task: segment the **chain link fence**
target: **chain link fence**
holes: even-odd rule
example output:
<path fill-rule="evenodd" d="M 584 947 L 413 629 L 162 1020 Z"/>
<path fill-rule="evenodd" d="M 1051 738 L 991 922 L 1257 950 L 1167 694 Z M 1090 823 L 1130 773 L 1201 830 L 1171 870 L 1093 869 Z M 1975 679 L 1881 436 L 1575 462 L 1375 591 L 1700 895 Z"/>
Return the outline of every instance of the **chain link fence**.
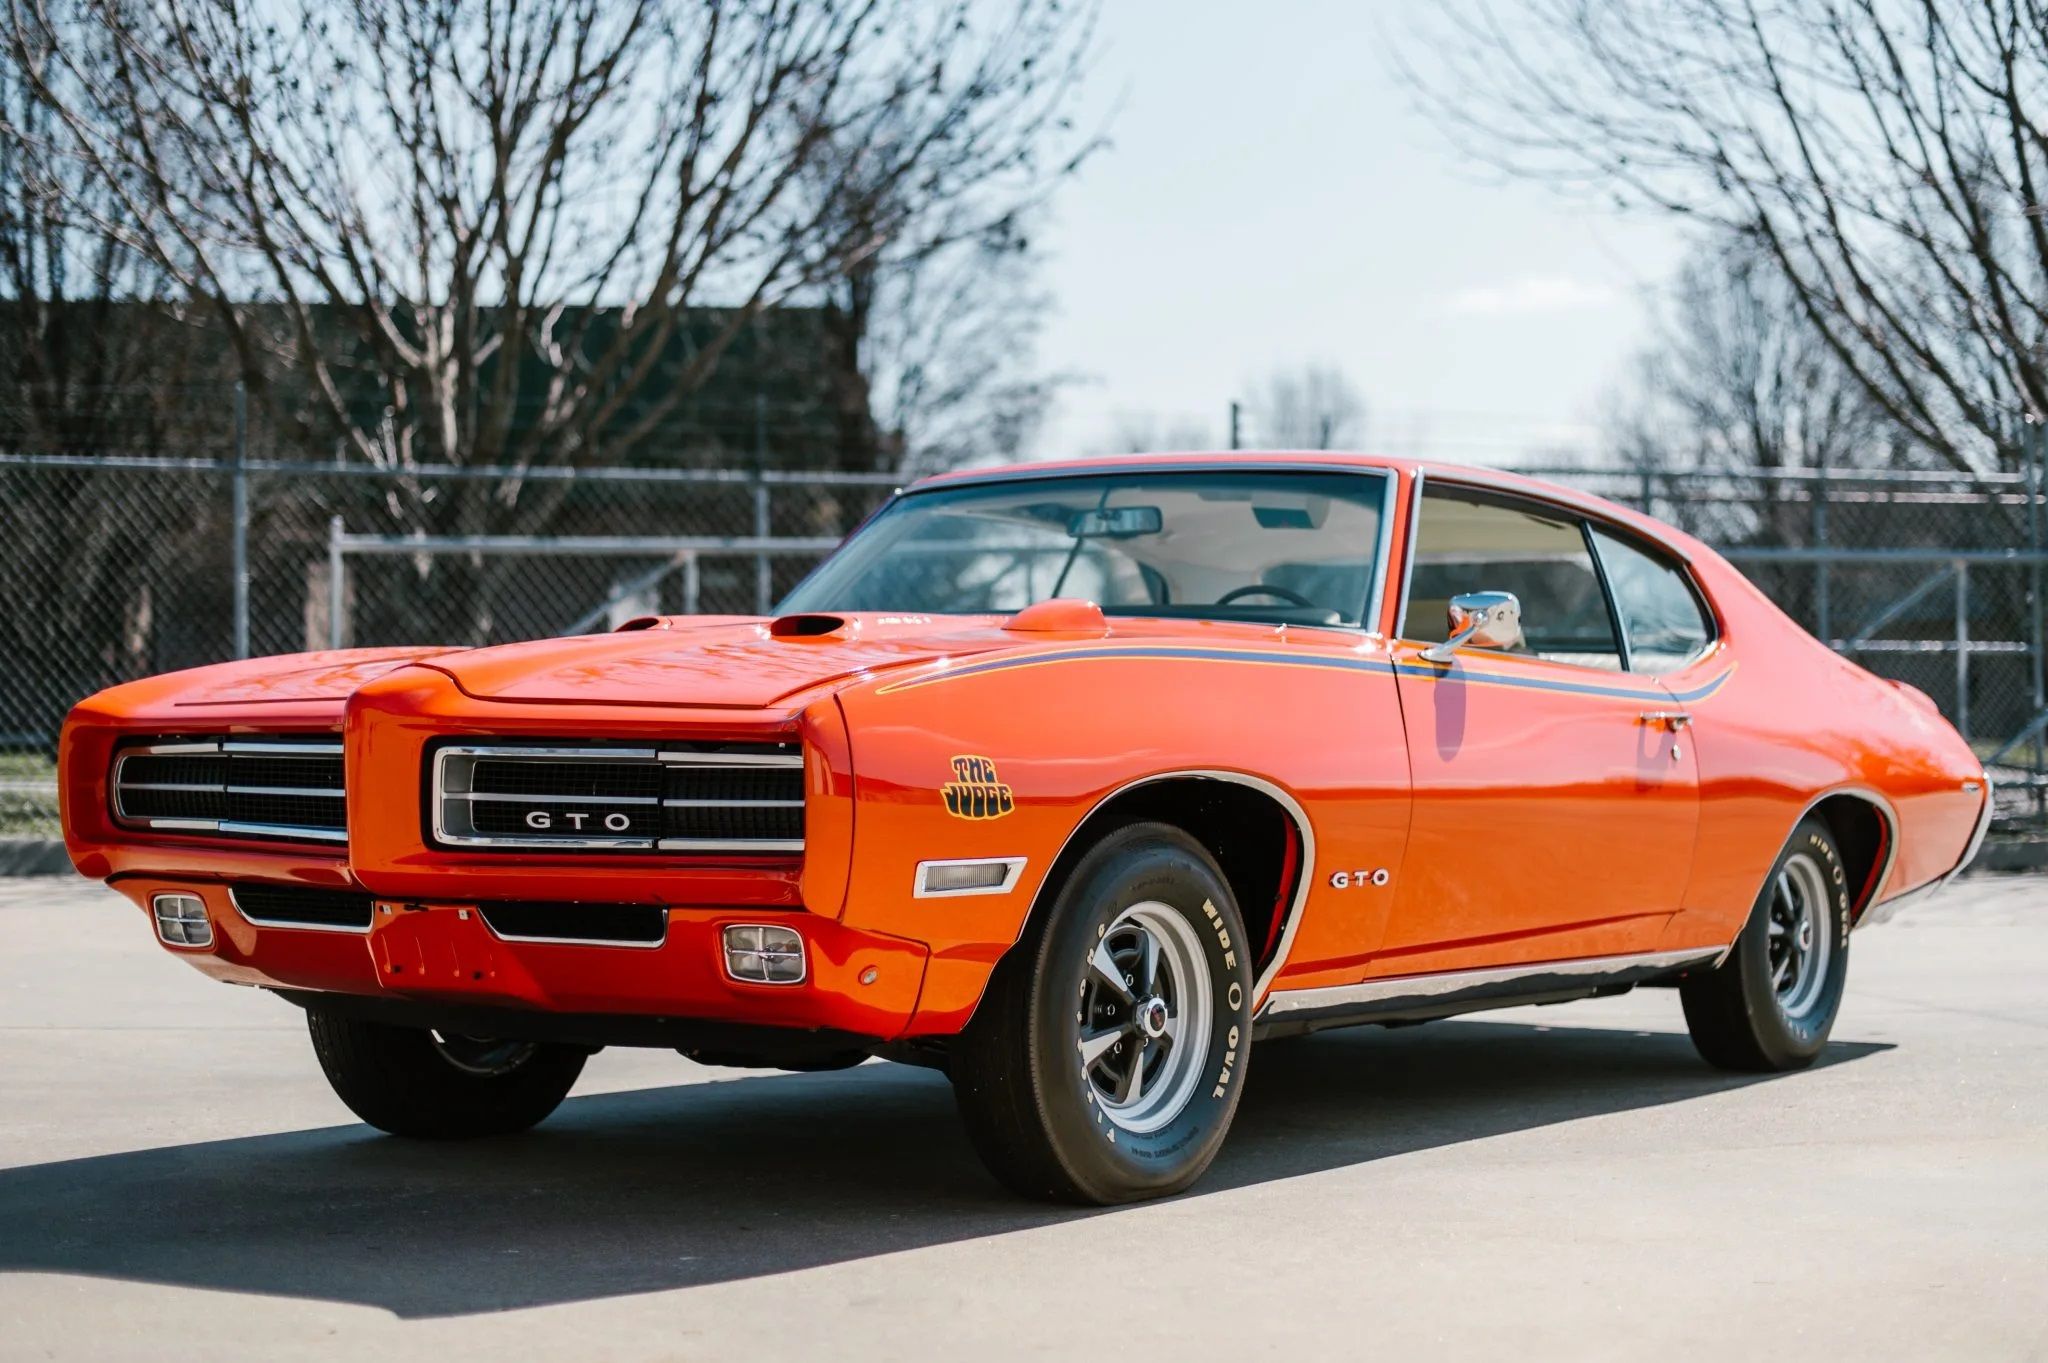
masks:
<path fill-rule="evenodd" d="M 0 544 L 0 836 L 55 836 L 58 827 L 51 759 L 63 715 L 77 699 L 120 681 L 226 659 L 343 646 L 444 642 L 479 645 L 608 628 L 633 615 L 663 612 L 762 613 L 891 493 L 893 475 L 685 469 L 423 469 L 400 472 L 278 461 L 0 454 L 0 503 L 8 512 Z"/>
<path fill-rule="evenodd" d="M 1534 468 L 1526 470 L 1641 509 L 1716 546 L 1800 624 L 1869 670 L 1926 691 L 1984 759 L 1998 790 L 1996 829 L 2048 832 L 2048 699 L 2044 699 L 2043 582 L 2048 556 L 2048 510 L 2038 447 L 2034 466 L 2019 473 L 1973 474 L 1940 471 L 1772 470 L 1695 471 Z"/>
<path fill-rule="evenodd" d="M 9 513 L 0 562 L 0 835 L 54 836 L 58 827 L 50 759 L 63 714 L 76 699 L 118 681 L 223 659 L 321 648 L 426 642 L 479 645 L 608 628 L 651 613 L 762 613 L 890 494 L 893 475 L 699 469 L 382 469 L 264 460 L 0 454 L 0 502 Z M 1622 471 L 1575 467 L 1528 470 L 1649 511 L 1719 546 L 1800 623 L 1867 667 L 1924 689 L 1975 744 L 1999 783 L 2001 828 L 2048 830 L 2048 706 L 2042 699 L 2041 587 L 2045 507 L 2037 476 L 1763 471 Z"/>

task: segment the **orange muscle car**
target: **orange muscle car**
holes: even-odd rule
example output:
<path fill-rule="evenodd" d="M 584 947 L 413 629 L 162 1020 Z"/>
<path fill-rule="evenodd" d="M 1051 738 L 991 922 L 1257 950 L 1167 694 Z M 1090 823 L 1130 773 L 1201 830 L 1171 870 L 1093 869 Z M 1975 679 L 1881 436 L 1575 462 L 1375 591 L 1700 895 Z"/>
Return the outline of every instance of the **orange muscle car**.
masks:
<path fill-rule="evenodd" d="M 1991 808 L 1982 765 L 1924 695 L 1833 656 L 1706 546 L 1628 509 L 1510 475 L 1345 454 L 1227 455 L 1051 463 L 934 478 L 902 492 L 792 594 L 775 617 L 649 617 L 610 634 L 485 648 L 352 650 L 224 664 L 117 686 L 78 705 L 61 740 L 65 832 L 75 865 L 133 898 L 167 950 L 221 980 L 266 988 L 305 1010 L 319 1061 L 341 1099 L 368 1123 L 403 1136 L 454 1137 L 523 1130 L 553 1111 L 597 1047 L 668 1046 L 703 1062 L 802 1069 L 882 1057 L 944 1069 L 976 1145 L 1000 1179 L 1029 1195 L 1110 1203 L 1187 1188 L 1216 1154 L 1260 1038 L 1674 984 L 1704 1059 L 1741 1070 L 1800 1067 L 1824 1046 L 1841 999 L 1852 935 L 1968 863 Z"/>

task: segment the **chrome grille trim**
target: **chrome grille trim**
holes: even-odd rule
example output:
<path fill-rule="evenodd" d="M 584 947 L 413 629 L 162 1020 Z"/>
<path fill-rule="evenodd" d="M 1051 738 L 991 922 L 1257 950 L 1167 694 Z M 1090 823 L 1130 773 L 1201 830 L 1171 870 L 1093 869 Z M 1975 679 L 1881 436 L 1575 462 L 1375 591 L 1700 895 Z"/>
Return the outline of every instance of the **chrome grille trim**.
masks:
<path fill-rule="evenodd" d="M 549 803 L 578 803 L 645 806 L 654 806 L 673 802 L 663 801 L 659 797 L 643 796 L 627 796 L 611 797 L 595 795 L 569 795 L 561 794 L 545 796 L 515 794 L 471 792 L 465 795 L 458 795 L 450 798 L 463 798 L 473 802 L 531 802 L 543 798 Z"/>
<path fill-rule="evenodd" d="M 802 768 L 803 762 L 802 755 L 662 751 L 658 759 L 665 764 L 689 766 L 782 768 Z"/>
<path fill-rule="evenodd" d="M 658 850 L 699 851 L 744 851 L 766 853 L 799 853 L 805 846 L 803 839 L 716 839 L 664 838 L 657 841 Z"/>
<path fill-rule="evenodd" d="M 661 754 L 654 748 L 621 748 L 456 744 L 441 749 L 441 753 L 456 753 L 483 758 L 513 758 L 616 761 L 621 762 L 654 762 L 660 760 Z"/>
<path fill-rule="evenodd" d="M 313 840 L 341 844 L 347 843 L 346 829 L 327 829 L 314 827 L 230 820 L 220 820 L 212 824 L 216 831 L 229 836 L 267 837 Z"/>
<path fill-rule="evenodd" d="M 127 827 L 166 832 L 211 833 L 225 838 L 296 841 L 346 845 L 345 787 L 339 767 L 344 745 L 336 740 L 247 739 L 222 737 L 214 739 L 174 739 L 125 744 L 116 750 L 110 774 L 110 801 L 115 822 Z M 332 783 L 283 786 L 239 782 L 233 778 L 240 758 L 271 764 L 308 759 L 337 765 Z M 340 824 L 308 824 L 237 816 L 264 812 L 225 804 L 231 797 L 334 802 Z M 174 759 L 180 758 L 220 758 L 220 781 L 126 780 L 129 764 L 137 759 Z M 219 797 L 221 804 L 173 814 L 144 814 L 131 811 L 129 795 L 179 793 Z M 308 775 L 325 782 L 328 778 L 315 771 Z"/>
<path fill-rule="evenodd" d="M 321 788 L 305 787 L 240 785 L 231 783 L 221 789 L 228 794 L 301 796 L 312 798 L 343 798 L 343 792 L 330 792 Z M 168 787 L 184 789 L 214 789 L 211 787 Z M 142 789 L 148 787 L 140 785 L 130 785 L 130 789 Z"/>
<path fill-rule="evenodd" d="M 660 795 L 477 791 L 470 789 L 480 763 L 599 765 L 661 772 L 655 779 L 666 786 L 669 773 L 689 771 L 695 780 L 720 770 L 755 773 L 778 771 L 802 773 L 805 761 L 801 752 L 688 750 L 663 748 L 504 744 L 454 743 L 436 748 L 430 761 L 429 824 L 432 841 L 449 847 L 506 850 L 533 850 L 715 853 L 782 856 L 802 853 L 805 843 L 801 837 L 687 837 L 666 835 L 662 826 L 669 810 L 803 810 L 803 798 L 708 798 Z M 610 833 L 577 827 L 573 832 L 551 827 L 530 832 L 483 831 L 478 828 L 477 807 L 509 804 L 570 808 L 556 818 L 609 819 L 609 815 L 576 816 L 573 811 L 582 806 L 609 809 L 624 819 L 627 811 L 654 811 L 657 827 Z"/>

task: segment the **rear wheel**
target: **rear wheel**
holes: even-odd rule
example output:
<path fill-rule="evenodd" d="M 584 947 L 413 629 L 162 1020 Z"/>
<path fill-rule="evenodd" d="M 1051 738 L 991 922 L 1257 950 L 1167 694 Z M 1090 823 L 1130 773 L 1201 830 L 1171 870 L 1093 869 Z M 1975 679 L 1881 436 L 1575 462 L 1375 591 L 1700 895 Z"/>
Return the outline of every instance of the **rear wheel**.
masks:
<path fill-rule="evenodd" d="M 1845 869 L 1831 832 L 1822 820 L 1809 818 L 1801 823 L 1771 871 L 1750 916 L 1728 957 L 1715 969 L 1684 980 L 1680 993 L 1690 1033 L 1702 1057 L 1722 1068 L 1751 1072 L 1797 1069 L 1810 1063 L 1827 1043 L 1845 988 L 1850 928 L 1850 899 Z"/>
<path fill-rule="evenodd" d="M 309 1032 L 322 1069 L 338 1097 L 363 1121 L 391 1134 L 428 1139 L 450 1139 L 506 1134 L 526 1130 L 550 1115 L 571 1089 L 585 1062 L 586 1051 L 572 1047 L 476 1038 L 365 1021 L 315 1006 L 307 1009 Z"/>
<path fill-rule="evenodd" d="M 1250 1031 L 1251 981 L 1240 916 L 1226 882 L 1206 851 L 1178 828 L 1143 822 L 1115 831 L 1090 851 L 999 967 L 970 1027 L 953 1050 L 951 1072 L 963 1117 L 977 1149 L 994 1173 L 1016 1191 L 1038 1198 L 1105 1204 L 1180 1192 L 1212 1162 L 1241 1092 Z"/>

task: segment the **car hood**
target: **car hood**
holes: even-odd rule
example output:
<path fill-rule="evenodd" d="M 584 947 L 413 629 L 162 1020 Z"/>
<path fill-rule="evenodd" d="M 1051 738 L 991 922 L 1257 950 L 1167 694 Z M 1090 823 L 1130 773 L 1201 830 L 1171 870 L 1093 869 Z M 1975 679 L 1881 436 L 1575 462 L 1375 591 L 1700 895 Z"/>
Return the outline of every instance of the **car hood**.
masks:
<path fill-rule="evenodd" d="M 261 657 L 174 673 L 150 680 L 151 686 L 168 690 L 170 702 L 178 706 L 294 705 L 345 700 L 358 688 L 388 673 L 418 661 L 445 654 L 452 650 L 409 647 L 325 651 L 280 657 Z"/>
<path fill-rule="evenodd" d="M 998 627 L 999 620 L 850 613 L 842 616 L 793 618 L 771 621 L 755 618 L 666 618 L 617 634 L 534 641 L 436 657 L 426 664 L 450 676 L 465 693 L 479 700 L 534 704 L 650 705 L 758 709 L 790 703 L 806 693 L 879 674 L 1020 645 L 1026 641 Z"/>

